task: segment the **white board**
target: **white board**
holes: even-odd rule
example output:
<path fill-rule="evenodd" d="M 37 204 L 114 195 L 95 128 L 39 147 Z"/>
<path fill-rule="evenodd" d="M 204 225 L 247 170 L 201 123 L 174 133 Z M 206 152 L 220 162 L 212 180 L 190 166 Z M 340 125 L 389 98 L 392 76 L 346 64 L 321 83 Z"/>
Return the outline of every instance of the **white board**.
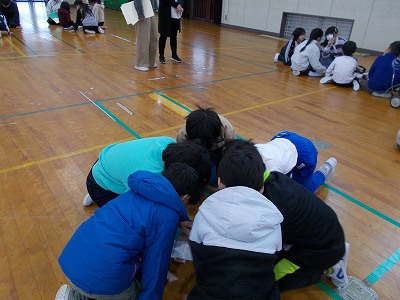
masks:
<path fill-rule="evenodd" d="M 135 8 L 133 0 L 132 2 L 128 2 L 121 5 L 121 10 L 127 23 L 127 24 L 131 24 L 133 25 L 139 20 L 137 12 Z M 142 2 L 144 13 L 145 18 L 148 18 L 154 16 L 154 13 L 150 0 L 141 0 Z"/>

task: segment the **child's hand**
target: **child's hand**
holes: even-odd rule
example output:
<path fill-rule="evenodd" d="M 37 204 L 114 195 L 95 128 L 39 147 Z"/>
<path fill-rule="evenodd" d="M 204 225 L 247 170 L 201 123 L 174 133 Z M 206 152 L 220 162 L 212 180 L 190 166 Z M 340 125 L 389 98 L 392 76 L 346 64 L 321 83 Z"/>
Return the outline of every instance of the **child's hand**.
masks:
<path fill-rule="evenodd" d="M 192 227 L 193 222 L 191 221 L 185 221 L 180 223 L 180 227 L 182 231 L 182 234 L 184 234 L 188 236 L 190 233 L 190 231 Z"/>

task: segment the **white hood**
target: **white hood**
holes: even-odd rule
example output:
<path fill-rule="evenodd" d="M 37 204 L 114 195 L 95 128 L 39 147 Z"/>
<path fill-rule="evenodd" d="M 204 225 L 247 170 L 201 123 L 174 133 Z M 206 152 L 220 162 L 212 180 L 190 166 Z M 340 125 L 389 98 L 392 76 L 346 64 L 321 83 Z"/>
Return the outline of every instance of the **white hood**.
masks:
<path fill-rule="evenodd" d="M 206 199 L 200 207 L 194 221 L 190 236 L 190 240 L 207 245 L 246 250 L 256 252 L 273 254 L 277 251 L 281 250 L 282 243 L 280 223 L 283 221 L 283 217 L 277 208 L 265 197 L 260 193 L 252 189 L 241 186 L 222 189 Z"/>
<path fill-rule="evenodd" d="M 298 153 L 296 148 L 294 144 L 289 140 L 284 138 L 277 138 L 265 144 L 257 144 L 255 145 L 260 153 L 265 166 L 268 171 L 277 171 L 281 173 L 286 174 L 290 172 L 295 166 L 297 162 L 298 157 Z"/>

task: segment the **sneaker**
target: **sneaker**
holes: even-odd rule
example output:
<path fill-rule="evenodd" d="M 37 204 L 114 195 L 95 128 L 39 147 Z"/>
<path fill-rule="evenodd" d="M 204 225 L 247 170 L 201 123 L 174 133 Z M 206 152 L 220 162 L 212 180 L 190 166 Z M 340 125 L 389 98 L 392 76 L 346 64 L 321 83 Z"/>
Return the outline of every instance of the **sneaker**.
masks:
<path fill-rule="evenodd" d="M 357 80 L 353 80 L 352 84 L 353 82 L 353 89 L 354 91 L 358 91 L 360 89 L 360 85 L 358 81 Z"/>
<path fill-rule="evenodd" d="M 325 75 L 322 73 L 310 71 L 308 72 L 308 76 L 313 77 L 320 77 Z"/>
<path fill-rule="evenodd" d="M 85 29 L 84 32 L 88 34 L 95 34 L 96 32 L 92 30 Z"/>
<path fill-rule="evenodd" d="M 149 68 L 147 67 L 141 67 L 135 66 L 135 70 L 136 68 L 137 70 L 145 72 L 145 71 L 149 71 Z"/>
<path fill-rule="evenodd" d="M 337 161 L 333 156 L 326 161 L 325 162 L 318 170 L 319 171 L 324 174 L 325 178 L 325 181 L 323 182 L 326 182 L 330 180 L 334 174 L 337 163 Z"/>
<path fill-rule="evenodd" d="M 72 289 L 72 288 L 66 284 L 63 284 L 59 289 L 55 297 L 55 300 L 68 300 L 70 293 L 71 295 Z"/>
<path fill-rule="evenodd" d="M 276 53 L 274 56 L 274 62 L 276 63 L 280 60 L 278 59 L 279 57 L 279 53 Z"/>
<path fill-rule="evenodd" d="M 150 65 L 149 68 L 157 68 L 157 64 L 153 64 L 155 65 Z"/>
<path fill-rule="evenodd" d="M 372 95 L 376 97 L 386 98 L 390 98 L 392 96 L 391 93 L 383 93 L 373 92 Z"/>
<path fill-rule="evenodd" d="M 298 76 L 300 75 L 300 71 L 296 70 L 293 70 L 292 74 L 293 72 L 293 75 Z"/>
<path fill-rule="evenodd" d="M 397 143 L 397 149 L 400 150 L 400 128 L 397 134 L 396 145 Z"/>
<path fill-rule="evenodd" d="M 100 34 L 104 34 L 105 31 L 100 27 L 98 27 L 98 30 Z"/>
<path fill-rule="evenodd" d="M 70 30 L 74 29 L 74 26 L 72 25 L 68 27 L 63 27 L 63 30 Z"/>
<path fill-rule="evenodd" d="M 162 64 L 166 64 L 166 61 L 164 56 L 160 56 L 159 59 L 159 63 Z"/>
<path fill-rule="evenodd" d="M 87 194 L 84 198 L 82 204 L 83 202 L 83 206 L 89 206 L 94 202 L 92 198 L 91 198 L 89 194 Z"/>
<path fill-rule="evenodd" d="M 173 55 L 171 59 L 172 60 L 178 63 L 181 63 L 182 61 L 181 57 L 180 59 L 178 55 Z"/>
<path fill-rule="evenodd" d="M 345 246 L 345 253 L 342 259 L 335 265 L 331 268 L 328 274 L 329 278 L 330 276 L 332 282 L 337 288 L 339 290 L 343 289 L 349 282 L 349 279 L 347 275 L 347 267 L 348 263 L 349 249 L 350 245 L 346 241 Z"/>
<path fill-rule="evenodd" d="M 320 84 L 324 84 L 329 83 L 333 80 L 333 77 L 331 76 L 327 76 L 323 77 L 320 81 Z"/>

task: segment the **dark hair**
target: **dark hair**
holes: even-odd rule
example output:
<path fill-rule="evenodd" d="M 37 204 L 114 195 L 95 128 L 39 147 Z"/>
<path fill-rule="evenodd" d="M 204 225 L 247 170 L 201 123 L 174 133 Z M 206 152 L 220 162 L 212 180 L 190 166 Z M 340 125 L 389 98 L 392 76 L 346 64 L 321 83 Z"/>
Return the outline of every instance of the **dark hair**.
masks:
<path fill-rule="evenodd" d="M 10 4 L 11 2 L 11 0 L 0 0 L 0 3 L 4 5 L 5 6 Z"/>
<path fill-rule="evenodd" d="M 209 153 L 207 149 L 203 146 L 201 144 L 199 140 L 191 140 L 189 141 L 184 141 L 177 143 L 172 143 L 168 145 L 162 154 L 162 160 L 164 161 L 165 169 L 167 169 L 174 163 L 180 162 L 186 164 L 191 167 L 198 172 L 204 183 L 204 188 L 210 180 L 211 170 L 211 162 Z"/>
<path fill-rule="evenodd" d="M 390 51 L 390 53 L 397 57 L 400 55 L 400 41 L 394 41 L 396 42 L 392 42 L 389 47 Z"/>
<path fill-rule="evenodd" d="M 66 1 L 62 1 L 60 7 L 61 8 L 63 8 L 69 11 L 70 11 L 70 4 Z"/>
<path fill-rule="evenodd" d="M 83 0 L 76 0 L 74 1 L 74 5 L 78 6 L 77 5 L 83 6 L 84 3 Z"/>
<path fill-rule="evenodd" d="M 325 32 L 325 36 L 329 35 L 330 34 L 337 34 L 338 32 L 338 28 L 334 26 L 330 26 L 332 27 L 328 27 Z"/>
<path fill-rule="evenodd" d="M 306 33 L 305 29 L 301 28 L 296 28 L 293 32 L 293 34 L 292 32 L 293 38 L 294 40 L 298 40 L 298 39 L 301 35 L 305 35 Z"/>
<path fill-rule="evenodd" d="M 260 154 L 252 142 L 243 140 L 235 139 L 226 143 L 224 154 L 220 162 L 217 170 L 217 174 L 221 181 L 226 187 L 239 186 L 245 186 L 258 191 L 263 187 L 263 176 L 265 171 L 265 167 Z"/>
<path fill-rule="evenodd" d="M 198 108 L 190 113 L 186 118 L 186 132 L 188 139 L 200 139 L 203 144 L 207 149 L 212 150 L 214 145 L 218 143 L 221 136 L 223 130 L 223 126 L 221 121 L 217 113 L 211 108 L 204 108 L 197 106 Z"/>
<path fill-rule="evenodd" d="M 323 34 L 323 33 L 322 29 L 318 28 L 315 28 L 311 31 L 310 36 L 310 37 L 306 44 L 300 51 L 301 52 L 312 42 L 310 41 L 317 40 L 318 38 L 322 38 Z"/>
<path fill-rule="evenodd" d="M 83 4 L 82 7 L 82 13 L 81 17 L 83 21 L 84 20 L 87 13 L 88 14 L 93 15 L 91 7 L 87 4 Z"/>
<path fill-rule="evenodd" d="M 186 164 L 177 162 L 172 164 L 165 170 L 163 175 L 170 181 L 179 196 L 189 195 L 189 204 L 196 204 L 200 199 L 204 191 L 204 186 L 203 181 L 199 173 L 194 169 Z"/>
<path fill-rule="evenodd" d="M 347 56 L 352 56 L 357 49 L 357 46 L 355 42 L 351 41 L 348 41 L 344 43 L 342 47 L 343 54 Z"/>
<path fill-rule="evenodd" d="M 97 3 L 97 0 L 88 0 L 88 3 L 91 3 L 89 4 L 93 3 Z"/>

